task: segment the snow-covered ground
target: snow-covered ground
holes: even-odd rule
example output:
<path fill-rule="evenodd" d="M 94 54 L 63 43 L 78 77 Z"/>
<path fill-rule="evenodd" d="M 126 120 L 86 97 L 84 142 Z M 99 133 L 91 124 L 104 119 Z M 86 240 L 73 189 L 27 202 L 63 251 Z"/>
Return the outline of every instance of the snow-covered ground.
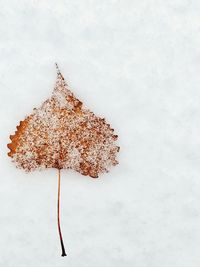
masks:
<path fill-rule="evenodd" d="M 14 0 L 6 1 L 0 0 L 0 266 L 13 267 L 60 267 L 64 266 L 79 267 L 200 267 L 200 232 L 200 15 L 200 0 L 84 0 L 36 1 Z M 118 157 L 120 164 L 98 179 L 92 179 L 71 171 L 62 171 L 61 192 L 61 223 L 68 257 L 62 258 L 56 222 L 57 171 L 53 169 L 27 174 L 15 167 L 7 156 L 9 135 L 14 133 L 16 125 L 44 101 L 51 94 L 56 78 L 55 61 L 59 64 L 61 70 L 76 96 L 98 115 L 106 118 L 119 136 L 120 153 Z"/>

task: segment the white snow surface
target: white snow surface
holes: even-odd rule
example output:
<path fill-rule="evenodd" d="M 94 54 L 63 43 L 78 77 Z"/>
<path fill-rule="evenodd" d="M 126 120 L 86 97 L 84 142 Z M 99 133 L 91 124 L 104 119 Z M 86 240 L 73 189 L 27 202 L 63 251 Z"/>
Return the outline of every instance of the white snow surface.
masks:
<path fill-rule="evenodd" d="M 60 0 L 56 1 L 48 0 L 15 0 L 1 1 L 0 16 L 0 266 L 14 267 L 95 267 L 200 267 L 200 89 L 200 0 L 88 0 L 80 1 Z M 89 178 L 72 171 L 61 171 L 61 226 L 68 256 L 62 259 L 57 228 L 56 215 L 57 187 L 57 170 L 53 169 L 28 173 L 16 168 L 7 155 L 8 150 L 6 146 L 9 142 L 9 135 L 14 133 L 16 125 L 51 95 L 56 79 L 55 61 L 57 62 L 72 91 L 87 107 L 100 117 L 105 117 L 119 136 L 118 144 L 121 148 L 118 158 L 120 164 L 96 179 Z"/>

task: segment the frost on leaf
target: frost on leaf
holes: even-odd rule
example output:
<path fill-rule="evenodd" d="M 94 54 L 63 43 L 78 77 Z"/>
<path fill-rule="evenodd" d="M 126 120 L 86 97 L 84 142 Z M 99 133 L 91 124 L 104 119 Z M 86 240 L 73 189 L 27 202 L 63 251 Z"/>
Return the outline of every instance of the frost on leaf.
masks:
<path fill-rule="evenodd" d="M 70 90 L 58 68 L 57 69 L 57 80 L 51 97 L 44 102 L 39 108 L 34 109 L 32 114 L 26 117 L 24 121 L 21 121 L 14 135 L 10 135 L 11 143 L 7 145 L 10 150 L 8 154 L 19 167 L 29 171 L 46 168 L 68 169 L 72 169 L 84 175 L 88 175 L 92 177 L 98 177 L 98 174 L 108 171 L 111 166 L 117 164 L 116 155 L 119 150 L 115 143 L 118 136 L 114 134 L 114 130 L 106 123 L 105 119 L 95 116 L 94 113 L 85 108 L 82 102 L 78 100 Z"/>

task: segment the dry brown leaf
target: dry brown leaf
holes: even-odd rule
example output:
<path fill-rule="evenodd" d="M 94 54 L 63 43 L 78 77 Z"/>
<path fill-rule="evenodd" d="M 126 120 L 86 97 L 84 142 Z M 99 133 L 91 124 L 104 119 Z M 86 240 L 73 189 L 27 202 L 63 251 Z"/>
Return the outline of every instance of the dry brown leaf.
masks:
<path fill-rule="evenodd" d="M 60 169 L 72 169 L 82 174 L 97 178 L 100 173 L 107 172 L 111 166 L 117 164 L 116 155 L 119 150 L 115 143 L 118 136 L 114 134 L 114 130 L 106 123 L 105 119 L 95 116 L 93 112 L 84 107 L 82 102 L 78 100 L 70 90 L 57 66 L 57 80 L 51 97 L 47 100 L 38 108 L 33 110 L 32 114 L 26 117 L 24 121 L 21 121 L 14 135 L 9 136 L 12 142 L 7 147 L 11 150 L 8 154 L 18 167 L 28 171 L 32 171 L 37 169 L 56 168 L 59 170 L 59 187 L 60 185 Z M 60 226 L 59 231 L 61 236 Z"/>

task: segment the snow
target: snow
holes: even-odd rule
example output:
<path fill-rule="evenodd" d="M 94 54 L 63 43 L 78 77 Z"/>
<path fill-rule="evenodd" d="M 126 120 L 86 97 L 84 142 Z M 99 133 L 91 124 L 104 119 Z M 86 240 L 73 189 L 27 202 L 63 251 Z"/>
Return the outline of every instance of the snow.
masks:
<path fill-rule="evenodd" d="M 157 0 L 102 0 L 68 1 L 37 0 L 23 1 L 11 0 L 6 2 L 1 1 L 0 18 L 0 135 L 0 266 L 59 267 L 65 266 L 76 267 L 159 267 L 199 267 L 200 263 L 199 251 L 200 247 L 200 113 L 200 56 L 200 2 L 196 0 L 175 0 L 171 1 Z M 98 179 L 93 179 L 68 170 L 61 172 L 61 226 L 68 256 L 64 258 L 60 257 L 61 253 L 56 221 L 57 173 L 55 169 L 26 173 L 16 168 L 7 155 L 8 150 L 6 146 L 9 141 L 9 135 L 14 133 L 16 125 L 51 95 L 56 77 L 55 61 L 57 62 L 70 87 L 78 98 L 97 115 L 106 118 L 120 138 L 118 143 L 121 148 L 118 159 L 120 163 Z"/>

